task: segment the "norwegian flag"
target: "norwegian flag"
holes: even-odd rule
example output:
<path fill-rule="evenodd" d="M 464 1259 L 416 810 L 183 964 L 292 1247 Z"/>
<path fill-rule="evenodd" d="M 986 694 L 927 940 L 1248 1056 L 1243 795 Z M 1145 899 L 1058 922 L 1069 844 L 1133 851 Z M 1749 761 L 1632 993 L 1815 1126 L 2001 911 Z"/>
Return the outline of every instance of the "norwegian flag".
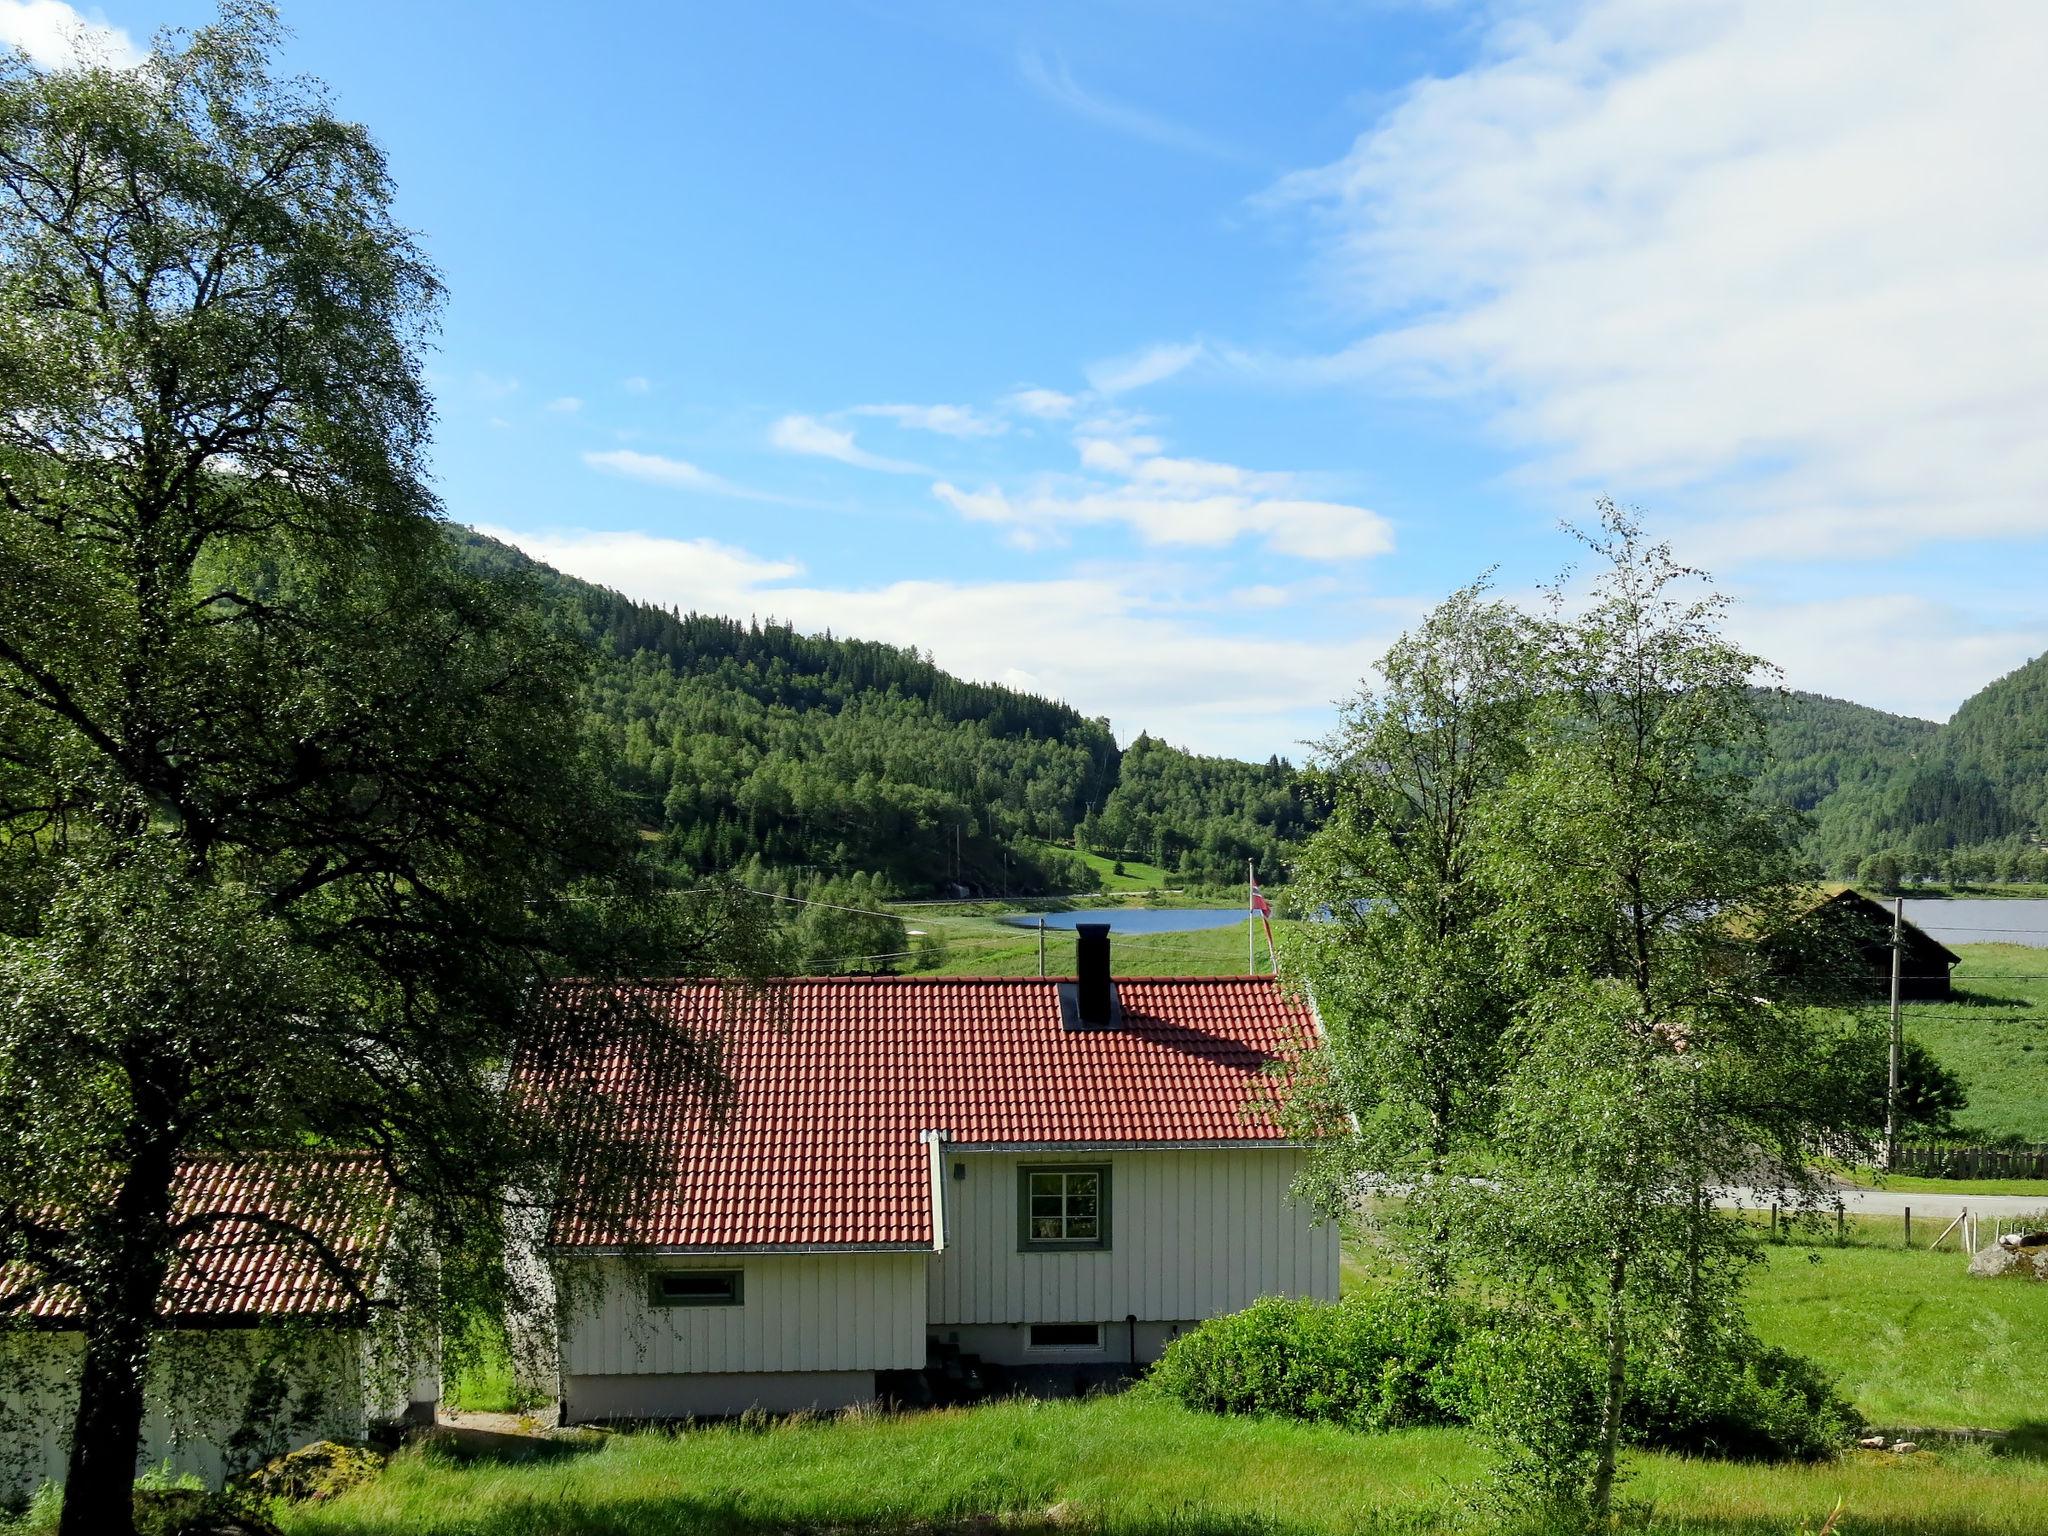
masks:
<path fill-rule="evenodd" d="M 1260 887 L 1255 878 L 1249 881 L 1249 908 L 1264 917 L 1270 918 L 1272 910 L 1269 902 L 1263 895 Z"/>

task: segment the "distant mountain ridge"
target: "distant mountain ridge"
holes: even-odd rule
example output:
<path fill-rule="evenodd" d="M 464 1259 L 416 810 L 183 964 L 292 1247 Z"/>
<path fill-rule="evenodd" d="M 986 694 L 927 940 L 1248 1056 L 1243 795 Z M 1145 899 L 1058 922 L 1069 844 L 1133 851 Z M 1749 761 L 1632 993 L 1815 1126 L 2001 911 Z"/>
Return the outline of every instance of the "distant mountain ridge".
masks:
<path fill-rule="evenodd" d="M 619 779 L 668 859 L 689 872 L 745 868 L 774 881 L 870 876 L 905 896 L 949 889 L 1017 893 L 1084 888 L 1094 877 L 1057 843 L 1160 865 L 1184 882 L 1237 882 L 1249 860 L 1277 877 L 1314 818 L 1291 764 L 1197 756 L 1146 734 L 1119 750 L 1107 721 L 1017 689 L 957 679 L 913 648 L 797 631 L 789 625 L 671 612 L 553 570 L 500 543 L 460 529 L 457 535 L 479 566 L 522 570 L 576 611 L 603 659 L 589 692 L 592 717 L 617 758 Z M 1760 696 L 1769 750 L 1743 763 L 1764 796 L 1808 817 L 1810 853 L 1832 874 L 1853 877 L 1868 857 L 1890 851 L 1909 872 L 1992 879 L 2048 876 L 2048 655 L 1990 683 L 1942 725 L 1814 693 L 1773 691 Z"/>

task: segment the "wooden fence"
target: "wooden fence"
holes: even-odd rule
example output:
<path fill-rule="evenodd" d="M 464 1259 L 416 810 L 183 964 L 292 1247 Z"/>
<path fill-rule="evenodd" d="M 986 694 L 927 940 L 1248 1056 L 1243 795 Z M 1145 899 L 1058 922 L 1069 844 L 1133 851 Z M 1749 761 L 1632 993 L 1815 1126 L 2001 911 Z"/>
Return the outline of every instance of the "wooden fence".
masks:
<path fill-rule="evenodd" d="M 1948 1178 L 1993 1178 L 2048 1179 L 2048 1144 L 2029 1144 L 2005 1147 L 1987 1147 L 1947 1142 L 1900 1142 L 1893 1172 Z"/>

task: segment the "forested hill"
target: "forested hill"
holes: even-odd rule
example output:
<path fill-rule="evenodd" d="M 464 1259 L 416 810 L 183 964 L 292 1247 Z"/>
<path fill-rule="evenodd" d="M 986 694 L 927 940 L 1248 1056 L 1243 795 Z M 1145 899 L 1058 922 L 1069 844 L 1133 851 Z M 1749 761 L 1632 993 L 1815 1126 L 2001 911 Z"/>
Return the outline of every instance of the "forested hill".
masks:
<path fill-rule="evenodd" d="M 1276 873 L 1304 817 L 1291 765 L 1199 757 L 1143 736 L 1121 753 L 1106 721 L 1019 690 L 958 680 L 912 649 L 795 631 L 790 625 L 670 612 L 554 571 L 503 545 L 463 530 L 457 535 L 479 566 L 523 569 L 579 614 L 602 659 L 588 693 L 594 721 L 614 745 L 621 780 L 666 859 L 688 874 L 737 869 L 751 881 L 816 893 L 821 881 L 859 881 L 863 894 L 917 895 L 952 888 L 1018 894 L 1091 888 L 1096 877 L 1060 842 L 1163 864 L 1178 880 L 1241 880 L 1247 859 Z"/>
<path fill-rule="evenodd" d="M 2045 655 L 1990 684 L 1965 702 L 1945 726 L 1878 716 L 1890 725 L 1864 727 L 1840 784 L 1818 804 L 1818 852 L 1831 870 L 1849 875 L 1866 860 L 1889 852 L 1905 872 L 1968 880 L 2048 877 L 2048 667 Z M 1807 741 L 1846 736 L 1842 720 L 1808 721 Z"/>
<path fill-rule="evenodd" d="M 616 751 L 621 779 L 666 857 L 686 873 L 741 869 L 754 879 L 785 886 L 861 877 L 879 892 L 913 896 L 951 889 L 1018 894 L 1086 888 L 1095 878 L 1063 845 L 1161 866 L 1184 883 L 1241 881 L 1247 860 L 1279 879 L 1310 817 L 1292 764 L 1193 756 L 1145 734 L 1120 752 L 1106 721 L 1022 691 L 957 679 L 911 648 L 795 631 L 790 625 L 670 612 L 540 566 L 514 550 L 465 531 L 459 535 L 479 565 L 523 568 L 576 611 L 603 658 L 588 702 Z M 1747 764 L 1764 796 L 1809 816 L 1811 852 L 1831 874 L 1854 877 L 1868 859 L 1889 853 L 1906 873 L 1981 879 L 2048 877 L 2048 656 L 1982 689 L 1944 726 L 1806 692 L 1763 695 L 1770 749 Z"/>

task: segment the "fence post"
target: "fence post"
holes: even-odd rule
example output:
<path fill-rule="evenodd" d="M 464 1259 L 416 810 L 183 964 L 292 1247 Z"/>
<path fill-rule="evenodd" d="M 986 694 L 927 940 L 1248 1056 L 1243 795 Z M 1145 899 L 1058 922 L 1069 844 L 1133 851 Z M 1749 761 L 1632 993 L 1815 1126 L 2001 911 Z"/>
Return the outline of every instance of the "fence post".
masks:
<path fill-rule="evenodd" d="M 1910 1251 L 1911 1245 L 1911 1211 L 1910 1206 L 1903 1207 L 1904 1227 L 1903 1245 Z"/>
<path fill-rule="evenodd" d="M 1845 1233 L 1845 1227 L 1846 1213 L 1845 1208 L 1837 1206 L 1837 1246 L 1843 1246 L 1846 1240 Z"/>

